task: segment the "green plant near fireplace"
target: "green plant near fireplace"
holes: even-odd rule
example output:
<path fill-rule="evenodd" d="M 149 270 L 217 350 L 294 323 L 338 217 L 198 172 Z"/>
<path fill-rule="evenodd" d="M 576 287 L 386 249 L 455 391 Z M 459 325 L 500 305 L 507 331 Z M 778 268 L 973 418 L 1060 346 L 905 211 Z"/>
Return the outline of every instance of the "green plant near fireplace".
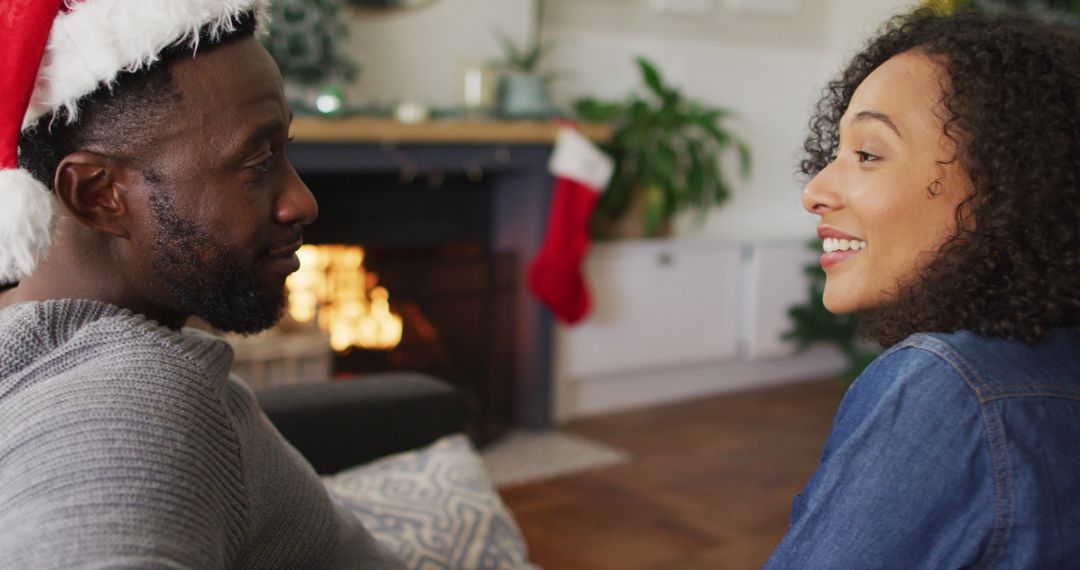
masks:
<path fill-rule="evenodd" d="M 658 235 L 677 212 L 686 208 L 694 208 L 702 220 L 709 209 L 726 201 L 730 195 L 730 185 L 722 169 L 722 157 L 727 152 L 737 152 L 740 172 L 745 178 L 751 170 L 751 152 L 745 142 L 724 127 L 723 120 L 731 116 L 731 111 L 706 105 L 685 96 L 679 89 L 666 83 L 655 64 L 639 56 L 636 60 L 645 88 L 644 92 L 630 96 L 627 100 L 615 102 L 586 98 L 575 102 L 576 113 L 583 121 L 612 123 L 611 141 L 604 146 L 616 161 L 615 174 L 599 201 L 593 220 L 593 233 L 598 237 L 611 237 L 605 229 L 636 208 L 640 208 L 645 236 Z"/>

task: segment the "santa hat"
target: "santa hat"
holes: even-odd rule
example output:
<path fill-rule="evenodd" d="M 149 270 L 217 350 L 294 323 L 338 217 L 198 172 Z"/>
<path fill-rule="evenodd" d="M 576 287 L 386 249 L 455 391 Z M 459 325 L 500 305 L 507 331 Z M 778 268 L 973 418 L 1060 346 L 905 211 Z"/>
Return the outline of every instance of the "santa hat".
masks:
<path fill-rule="evenodd" d="M 0 283 L 13 283 L 30 274 L 51 245 L 53 199 L 44 184 L 17 166 L 20 133 L 36 124 L 42 116 L 63 110 L 60 119 L 73 122 L 78 118 L 80 99 L 96 91 L 100 86 L 113 83 L 121 72 L 135 72 L 153 64 L 164 49 L 187 41 L 195 48 L 204 27 L 214 36 L 233 30 L 236 18 L 249 11 L 264 12 L 267 0 L 0 0 L 0 193 Z"/>

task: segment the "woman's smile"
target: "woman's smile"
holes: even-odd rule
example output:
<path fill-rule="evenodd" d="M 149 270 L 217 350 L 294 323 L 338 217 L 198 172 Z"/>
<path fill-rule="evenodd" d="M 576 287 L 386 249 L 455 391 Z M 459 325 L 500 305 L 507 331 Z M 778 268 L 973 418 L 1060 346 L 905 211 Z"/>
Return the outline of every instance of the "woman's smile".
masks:
<path fill-rule="evenodd" d="M 820 259 L 821 265 L 825 270 L 855 256 L 867 247 L 866 241 L 845 232 L 826 226 L 820 226 L 817 233 L 822 240 L 823 253 Z"/>

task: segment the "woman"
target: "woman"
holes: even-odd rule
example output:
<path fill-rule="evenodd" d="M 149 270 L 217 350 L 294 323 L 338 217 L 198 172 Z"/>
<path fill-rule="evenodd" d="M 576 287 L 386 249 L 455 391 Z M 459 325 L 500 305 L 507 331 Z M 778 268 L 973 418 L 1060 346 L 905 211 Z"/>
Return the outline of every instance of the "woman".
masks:
<path fill-rule="evenodd" d="M 818 469 L 793 505 L 790 529 L 768 563 L 768 568 L 1059 568 L 1080 566 L 1080 40 L 1074 32 L 1018 17 L 991 17 L 967 12 L 944 17 L 925 10 L 893 20 L 828 88 L 813 120 L 801 170 L 812 178 L 803 195 L 805 209 L 820 216 L 819 235 L 824 238 L 825 306 L 836 313 L 859 312 L 870 333 L 888 348 L 855 382 L 842 402 Z"/>

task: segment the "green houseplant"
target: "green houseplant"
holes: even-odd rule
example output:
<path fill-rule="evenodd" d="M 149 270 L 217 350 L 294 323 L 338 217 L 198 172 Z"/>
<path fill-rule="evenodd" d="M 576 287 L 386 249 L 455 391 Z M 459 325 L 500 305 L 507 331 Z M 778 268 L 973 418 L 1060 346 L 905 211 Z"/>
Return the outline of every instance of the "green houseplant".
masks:
<path fill-rule="evenodd" d="M 550 101 L 549 90 L 552 75 L 540 73 L 539 67 L 542 60 L 549 50 L 549 46 L 538 41 L 525 48 L 520 48 L 503 32 L 499 32 L 499 40 L 505 56 L 494 66 L 501 72 L 500 85 L 500 109 L 503 115 L 512 118 L 546 118 L 552 114 L 553 106 Z"/>
<path fill-rule="evenodd" d="M 541 61 L 548 50 L 548 46 L 537 41 L 527 48 L 519 48 L 505 32 L 499 31 L 498 36 L 499 42 L 503 50 L 504 56 L 499 65 L 504 69 L 530 75 L 537 75 Z"/>
<path fill-rule="evenodd" d="M 725 109 L 710 107 L 687 97 L 678 89 L 666 83 L 654 64 L 641 56 L 635 60 L 646 88 L 644 93 L 631 95 L 626 101 L 612 102 L 588 98 L 577 101 L 575 107 L 580 118 L 586 121 L 611 122 L 613 131 L 606 149 L 616 161 L 615 175 L 599 201 L 593 220 L 593 233 L 600 237 L 609 237 L 612 225 L 629 212 L 640 211 L 644 234 L 649 237 L 662 233 L 673 215 L 682 209 L 695 208 L 702 219 L 709 208 L 724 202 L 730 196 L 730 187 L 721 167 L 724 153 L 734 150 L 738 156 L 741 175 L 748 176 L 751 165 L 751 152 L 743 141 L 723 127 L 722 121 L 732 113 Z"/>

